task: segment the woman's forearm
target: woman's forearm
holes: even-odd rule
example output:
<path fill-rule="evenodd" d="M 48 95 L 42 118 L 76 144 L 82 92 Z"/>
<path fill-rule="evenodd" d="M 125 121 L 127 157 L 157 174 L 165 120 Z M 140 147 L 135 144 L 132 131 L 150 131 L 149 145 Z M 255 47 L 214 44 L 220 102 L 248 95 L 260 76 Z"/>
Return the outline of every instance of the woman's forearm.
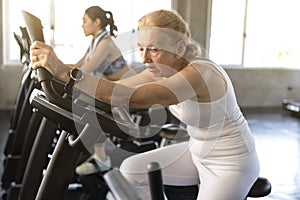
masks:
<path fill-rule="evenodd" d="M 116 82 L 107 80 L 100 77 L 98 77 L 85 73 L 84 74 L 84 78 L 75 85 L 76 89 L 77 88 L 88 95 L 106 103 L 113 105 L 124 107 L 129 107 L 129 101 L 132 94 L 134 90 L 133 88 L 125 86 L 121 84 L 117 84 Z"/>
<path fill-rule="evenodd" d="M 70 72 L 73 67 L 69 65 L 67 65 L 63 63 L 59 60 L 58 61 L 56 64 L 57 68 L 56 66 L 56 71 L 53 73 L 55 77 L 65 82 L 69 82 L 70 78 Z"/>

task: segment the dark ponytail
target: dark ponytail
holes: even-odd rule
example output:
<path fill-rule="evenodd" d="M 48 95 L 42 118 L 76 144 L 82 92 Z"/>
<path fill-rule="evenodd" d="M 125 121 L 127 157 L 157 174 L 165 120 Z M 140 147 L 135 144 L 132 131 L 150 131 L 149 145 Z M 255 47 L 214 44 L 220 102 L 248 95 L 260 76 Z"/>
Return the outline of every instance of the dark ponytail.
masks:
<path fill-rule="evenodd" d="M 107 24 L 105 24 L 110 26 L 110 35 L 114 36 L 115 37 L 116 37 L 114 33 L 114 31 L 117 31 L 117 27 L 114 23 L 113 15 L 110 11 L 106 11 L 106 16 Z"/>
<path fill-rule="evenodd" d="M 113 14 L 109 11 L 105 11 L 101 8 L 98 6 L 92 6 L 87 9 L 86 8 L 85 14 L 86 14 L 94 21 L 98 18 L 100 19 L 101 23 L 102 26 L 99 28 L 103 29 L 107 27 L 108 24 L 110 27 L 110 35 L 116 37 L 114 33 L 114 31 L 117 31 L 117 27 L 114 23 Z"/>

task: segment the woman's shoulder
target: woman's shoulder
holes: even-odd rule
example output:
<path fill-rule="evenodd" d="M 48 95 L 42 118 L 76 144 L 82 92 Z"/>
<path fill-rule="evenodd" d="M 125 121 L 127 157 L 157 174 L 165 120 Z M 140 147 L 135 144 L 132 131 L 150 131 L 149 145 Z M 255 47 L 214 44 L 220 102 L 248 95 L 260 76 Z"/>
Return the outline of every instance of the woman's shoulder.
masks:
<path fill-rule="evenodd" d="M 110 43 L 114 43 L 114 42 L 111 37 L 110 35 L 105 35 L 107 36 L 103 37 L 99 44 L 103 44 L 108 43 L 109 44 Z"/>
<path fill-rule="evenodd" d="M 191 61 L 190 60 L 189 66 L 194 67 L 198 69 L 213 71 L 221 71 L 221 67 L 217 64 L 211 60 L 206 58 L 196 58 Z"/>
<path fill-rule="evenodd" d="M 102 47 L 104 46 L 105 48 L 118 49 L 119 51 L 119 49 L 112 37 L 108 35 L 109 36 L 105 36 L 101 41 L 98 46 L 98 47 Z M 111 49 L 107 49 L 109 50 Z"/>

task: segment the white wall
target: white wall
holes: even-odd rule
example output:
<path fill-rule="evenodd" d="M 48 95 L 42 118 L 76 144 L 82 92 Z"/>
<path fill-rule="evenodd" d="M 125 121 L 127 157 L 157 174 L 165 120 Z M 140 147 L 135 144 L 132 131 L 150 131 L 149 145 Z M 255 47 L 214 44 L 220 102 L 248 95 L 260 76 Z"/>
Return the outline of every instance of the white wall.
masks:
<path fill-rule="evenodd" d="M 235 88 L 237 99 L 239 104 L 243 107 L 274 107 L 281 106 L 282 100 L 286 98 L 300 99 L 300 70 L 292 69 L 272 69 L 268 68 L 264 69 L 242 68 L 244 69 L 226 69 L 226 70 L 232 81 Z"/>
<path fill-rule="evenodd" d="M 13 107 L 18 89 L 19 87 L 22 74 L 22 68 L 21 66 L 17 66 L 1 67 L 0 65 L 0 109 L 10 109 Z"/>

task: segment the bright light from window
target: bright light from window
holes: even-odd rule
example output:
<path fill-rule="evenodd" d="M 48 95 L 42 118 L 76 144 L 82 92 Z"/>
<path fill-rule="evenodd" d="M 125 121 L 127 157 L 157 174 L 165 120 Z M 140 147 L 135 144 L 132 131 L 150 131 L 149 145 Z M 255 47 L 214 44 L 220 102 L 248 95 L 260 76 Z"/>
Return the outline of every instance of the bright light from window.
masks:
<path fill-rule="evenodd" d="M 171 0 L 108 0 L 91 0 L 87 1 L 75 0 L 46 0 L 41 1 L 37 0 L 29 0 L 25 1 L 17 0 L 11 0 L 9 1 L 4 1 L 4 10 L 7 17 L 4 21 L 7 22 L 5 26 L 5 38 L 5 49 L 11 49 L 6 54 L 5 59 L 6 63 L 10 61 L 19 61 L 19 47 L 13 36 L 13 31 L 20 35 L 19 26 L 24 26 L 23 17 L 21 11 L 25 10 L 40 18 L 43 24 L 46 43 L 53 45 L 60 59 L 67 63 L 75 63 L 83 56 L 91 40 L 91 37 L 85 37 L 82 29 L 82 19 L 85 9 L 94 5 L 98 5 L 104 9 L 113 13 L 114 19 L 118 29 L 118 35 L 130 32 L 136 28 L 138 19 L 145 14 L 153 10 L 160 9 L 171 9 Z M 55 24 L 54 31 L 52 24 Z M 50 12 L 53 8 L 54 13 Z"/>
<path fill-rule="evenodd" d="M 298 0 L 229 0 L 225 1 L 221 0 L 213 0 L 212 11 L 212 25 L 210 43 L 210 57 L 219 64 L 228 65 L 243 65 L 247 67 L 300 67 L 300 47 L 298 43 L 300 30 L 297 26 L 300 17 L 299 8 L 300 4 Z M 245 28 L 245 38 L 242 37 Z"/>
<path fill-rule="evenodd" d="M 298 21 L 300 17 L 299 8 L 300 4 L 299 0 L 252 0 L 248 2 L 248 9 L 247 34 L 245 46 L 245 66 L 274 67 L 300 67 L 299 56 L 300 52 L 299 39 L 300 31 L 297 27 Z"/>
<path fill-rule="evenodd" d="M 49 14 L 50 0 L 43 1 L 35 0 L 29 0 L 25 1 L 17 0 L 12 0 L 8 1 L 3 1 L 4 12 L 5 14 L 3 16 L 6 23 L 4 29 L 4 41 L 5 49 L 10 51 L 3 52 L 5 53 L 4 59 L 5 63 L 9 63 L 13 61 L 19 61 L 19 47 L 15 39 L 14 40 L 13 32 L 21 36 L 21 32 L 19 28 L 20 26 L 24 26 L 24 22 L 23 17 L 21 11 L 24 10 L 31 12 L 38 16 L 44 22 L 42 26 L 47 26 L 47 23 L 49 23 Z"/>
<path fill-rule="evenodd" d="M 210 46 L 210 52 L 209 54 L 211 59 L 220 64 L 232 64 L 239 65 L 241 64 L 243 47 L 243 34 L 244 20 L 245 0 L 214 0 L 212 6 L 212 16 Z"/>
<path fill-rule="evenodd" d="M 109 0 L 111 1 L 103 0 L 81 1 L 68 0 L 68 1 L 55 0 L 55 28 L 54 37 L 55 49 L 57 53 L 64 62 L 71 63 L 76 63 L 84 54 L 91 40 L 91 37 L 85 37 L 81 26 L 82 24 L 82 19 L 85 9 L 91 6 L 98 5 L 103 9 L 107 11 L 111 11 L 113 15 L 115 23 L 118 28 L 117 39 L 116 41 L 117 45 L 124 45 L 124 42 L 130 42 L 131 38 L 130 34 L 132 30 L 136 28 L 138 19 L 148 12 L 159 9 L 171 9 L 171 0 L 130 0 L 125 1 L 115 0 Z M 69 8 L 69 5 L 72 5 L 72 9 L 67 11 L 67 16 L 65 8 Z M 125 58 L 130 59 L 131 55 Z M 123 42 L 119 39 L 125 40 Z"/>

